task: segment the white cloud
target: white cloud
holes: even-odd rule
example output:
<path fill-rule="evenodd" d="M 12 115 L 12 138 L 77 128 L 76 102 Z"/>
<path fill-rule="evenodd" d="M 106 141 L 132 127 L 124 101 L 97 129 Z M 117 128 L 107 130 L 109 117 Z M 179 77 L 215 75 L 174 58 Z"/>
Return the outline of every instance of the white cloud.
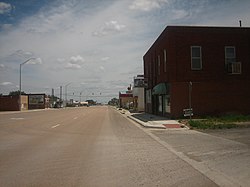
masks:
<path fill-rule="evenodd" d="M 11 56 L 15 58 L 15 59 L 24 60 L 25 60 L 32 57 L 34 55 L 33 52 L 27 50 L 19 49 L 17 50 L 16 50 L 13 52 L 12 52 Z"/>
<path fill-rule="evenodd" d="M 156 9 L 161 8 L 162 4 L 167 3 L 168 3 L 168 0 L 134 0 L 134 1 L 129 7 L 130 9 L 135 10 L 150 11 L 154 9 Z"/>
<path fill-rule="evenodd" d="M 9 82 L 4 82 L 0 83 L 0 85 L 5 86 L 9 85 L 13 85 L 13 83 Z"/>
<path fill-rule="evenodd" d="M 0 2 L 0 14 L 2 14 L 9 13 L 12 9 L 12 8 L 11 4 L 6 3 L 2 2 Z"/>
<path fill-rule="evenodd" d="M 101 60 L 103 61 L 107 61 L 111 58 L 109 57 L 105 56 L 107 57 L 102 57 Z"/>
<path fill-rule="evenodd" d="M 57 58 L 57 61 L 60 63 L 65 62 L 67 60 L 63 58 Z"/>
<path fill-rule="evenodd" d="M 83 57 L 79 55 L 75 56 L 70 57 L 70 63 L 75 64 L 80 64 L 84 62 L 85 61 Z"/>
<path fill-rule="evenodd" d="M 105 25 L 98 30 L 92 33 L 94 37 L 95 36 L 103 36 L 111 34 L 118 33 L 122 31 L 123 31 L 126 26 L 122 24 L 119 24 L 118 21 L 111 20 L 111 21 L 106 22 Z"/>
<path fill-rule="evenodd" d="M 65 67 L 67 69 L 78 69 L 82 68 L 81 65 L 77 64 L 75 64 L 68 62 Z"/>
<path fill-rule="evenodd" d="M 38 64 L 42 64 L 42 59 L 40 58 L 36 58 L 34 59 L 33 59 L 27 62 L 27 64 L 37 65 Z"/>
<path fill-rule="evenodd" d="M 75 56 L 70 57 L 69 61 L 66 65 L 65 68 L 68 69 L 81 69 L 83 64 L 85 61 L 83 57 L 79 55 Z"/>
<path fill-rule="evenodd" d="M 171 20 L 175 20 L 182 19 L 188 16 L 190 14 L 186 11 L 184 10 L 179 10 L 175 9 L 174 11 L 173 9 L 171 16 Z"/>
<path fill-rule="evenodd" d="M 105 68 L 102 66 L 101 66 L 98 68 L 102 71 L 105 71 Z"/>

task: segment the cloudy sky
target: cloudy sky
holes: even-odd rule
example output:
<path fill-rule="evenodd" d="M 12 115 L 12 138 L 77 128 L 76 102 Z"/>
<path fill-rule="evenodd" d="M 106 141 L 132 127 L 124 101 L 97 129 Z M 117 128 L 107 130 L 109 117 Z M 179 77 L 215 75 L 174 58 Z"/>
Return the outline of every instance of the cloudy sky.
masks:
<path fill-rule="evenodd" d="M 44 93 L 51 94 L 51 89 L 55 88 L 55 94 L 59 97 L 59 87 L 63 85 L 63 91 L 67 85 L 68 98 L 79 98 L 80 94 L 85 98 L 91 98 L 103 102 L 118 96 L 118 92 L 126 89 L 136 75 L 143 73 L 143 64 L 142 57 L 155 40 L 167 25 L 191 25 L 214 26 L 238 26 L 241 19 L 243 26 L 250 27 L 250 0 L 244 0 L 0 0 L 0 93 L 7 94 L 11 91 L 19 89 L 19 67 L 21 63 L 32 57 L 37 59 L 31 60 L 22 67 L 22 89 L 27 93 Z"/>

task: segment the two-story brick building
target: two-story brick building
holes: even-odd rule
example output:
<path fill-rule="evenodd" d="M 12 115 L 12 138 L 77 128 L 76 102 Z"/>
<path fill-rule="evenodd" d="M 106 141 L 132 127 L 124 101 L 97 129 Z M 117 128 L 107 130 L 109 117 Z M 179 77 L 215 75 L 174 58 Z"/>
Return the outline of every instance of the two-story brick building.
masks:
<path fill-rule="evenodd" d="M 216 115 L 228 113 L 250 113 L 250 28 L 236 27 L 203 27 L 181 26 L 168 26 L 165 29 L 146 53 L 143 58 L 144 62 L 144 75 L 147 82 L 145 105 L 146 112 L 164 116 L 177 117 L 183 116 L 183 109 L 193 108 L 194 115 Z"/>

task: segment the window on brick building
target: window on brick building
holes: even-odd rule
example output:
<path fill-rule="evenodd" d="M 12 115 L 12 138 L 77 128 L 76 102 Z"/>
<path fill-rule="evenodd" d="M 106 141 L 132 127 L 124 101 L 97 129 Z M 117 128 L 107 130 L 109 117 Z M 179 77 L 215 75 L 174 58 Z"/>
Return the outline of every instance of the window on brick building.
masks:
<path fill-rule="evenodd" d="M 234 63 L 236 62 L 236 58 L 235 47 L 233 46 L 226 46 L 225 49 L 225 63 L 227 64 Z"/>
<path fill-rule="evenodd" d="M 164 54 L 164 72 L 166 72 L 167 66 L 167 52 L 165 48 L 163 52 Z"/>
<path fill-rule="evenodd" d="M 194 70 L 201 70 L 202 68 L 202 59 L 201 46 L 191 46 L 191 69 Z"/>

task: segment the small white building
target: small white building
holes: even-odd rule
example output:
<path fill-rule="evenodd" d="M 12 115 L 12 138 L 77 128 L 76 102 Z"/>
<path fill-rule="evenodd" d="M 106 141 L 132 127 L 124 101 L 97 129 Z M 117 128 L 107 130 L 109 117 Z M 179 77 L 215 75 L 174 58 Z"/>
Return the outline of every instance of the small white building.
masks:
<path fill-rule="evenodd" d="M 138 76 L 134 77 L 134 83 L 132 93 L 133 91 L 133 96 L 134 110 L 138 112 L 143 112 L 145 110 L 144 97 L 144 76 L 142 75 L 136 75 Z"/>

